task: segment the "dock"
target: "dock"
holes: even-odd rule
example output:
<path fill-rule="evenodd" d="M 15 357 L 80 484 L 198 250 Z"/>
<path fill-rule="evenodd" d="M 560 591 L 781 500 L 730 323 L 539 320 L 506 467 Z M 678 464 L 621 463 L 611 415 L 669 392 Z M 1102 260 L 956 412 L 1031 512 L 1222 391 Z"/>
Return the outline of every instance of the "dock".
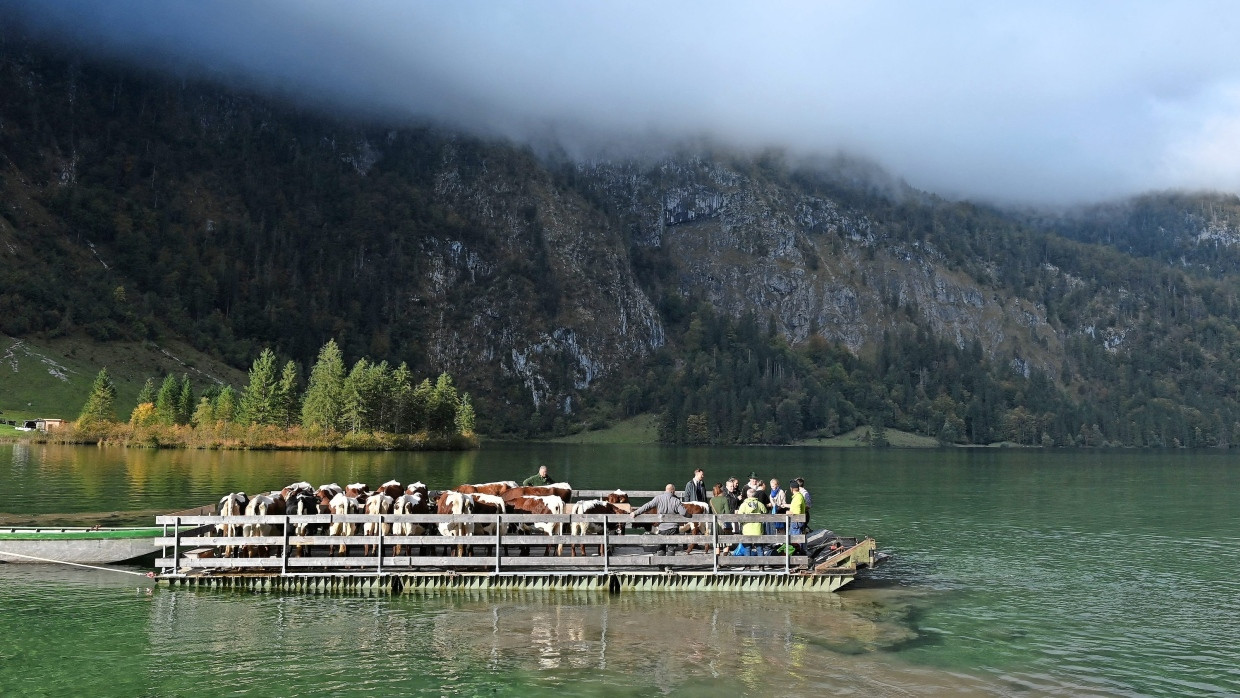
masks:
<path fill-rule="evenodd" d="M 806 518 L 787 514 L 660 516 L 501 513 L 477 514 L 212 516 L 207 514 L 158 516 L 155 521 L 164 533 L 153 542 L 161 551 L 156 560 L 158 583 L 169 586 L 319 593 L 397 594 L 449 589 L 564 589 L 616 593 L 647 590 L 739 591 L 836 591 L 853 581 L 858 573 L 882 561 L 873 538 L 840 538 L 825 532 L 792 536 L 791 525 Z M 774 535 L 750 536 L 728 533 L 723 524 L 759 521 L 784 526 Z M 791 555 L 738 556 L 715 553 L 740 543 L 795 551 Z M 216 535 L 222 524 L 272 527 L 268 535 Z M 659 536 L 633 526 L 676 523 L 689 533 Z M 432 529 L 423 535 L 394 535 L 385 527 L 398 523 L 418 524 Z M 517 524 L 527 529 L 533 523 L 560 525 L 559 535 L 513 532 Z M 438 525 L 449 523 L 473 527 L 473 535 L 439 536 Z M 330 524 L 352 524 L 358 531 L 348 535 L 326 535 Z M 574 524 L 593 524 L 594 530 L 576 535 L 567 534 Z M 586 490 L 576 493 L 581 500 L 608 494 Z M 657 495 L 658 491 L 628 493 L 639 500 Z M 306 535 L 296 535 L 299 524 L 313 527 Z M 660 546 L 674 546 L 668 554 L 658 554 Z M 360 534 L 365 524 L 371 524 L 371 535 Z M 230 547 L 238 556 L 223 556 Z"/>

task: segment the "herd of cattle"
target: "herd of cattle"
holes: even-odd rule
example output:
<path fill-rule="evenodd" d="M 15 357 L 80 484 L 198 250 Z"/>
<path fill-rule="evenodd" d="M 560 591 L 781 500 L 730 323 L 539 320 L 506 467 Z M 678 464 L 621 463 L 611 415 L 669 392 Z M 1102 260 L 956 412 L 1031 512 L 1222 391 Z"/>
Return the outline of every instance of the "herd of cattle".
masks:
<path fill-rule="evenodd" d="M 391 514 L 514 514 L 521 515 L 618 514 L 630 512 L 628 495 L 619 489 L 603 498 L 572 502 L 572 488 L 567 482 L 537 487 L 523 487 L 512 481 L 467 485 L 432 494 L 421 481 L 405 486 L 390 480 L 372 491 L 363 482 L 341 487 L 335 483 L 315 488 L 306 482 L 294 483 L 278 491 L 248 496 L 242 492 L 223 496 L 216 508 L 220 516 Z M 293 521 L 289 533 L 298 536 L 327 535 L 331 536 L 380 535 L 411 536 L 440 535 L 458 539 L 443 546 L 459 556 L 467 553 L 464 536 L 495 535 L 495 523 L 442 522 L 437 525 L 406 522 L 385 522 L 313 524 Z M 222 537 L 254 537 L 282 535 L 281 524 L 223 524 L 216 525 Z M 524 524 L 518 516 L 504 521 L 507 533 L 559 536 L 564 530 L 561 522 L 532 521 Z M 225 555 L 268 556 L 264 545 L 226 546 Z M 573 521 L 569 532 L 575 536 L 601 534 L 601 525 Z M 684 503 L 691 514 L 710 512 L 708 505 L 699 502 Z M 347 545 L 330 546 L 330 555 L 347 554 Z M 572 554 L 585 554 L 584 546 L 573 546 Z M 374 546 L 366 545 L 362 554 L 371 556 Z M 401 546 L 396 545 L 393 554 L 402 555 Z M 297 555 L 303 555 L 302 546 L 296 546 Z M 562 545 L 556 547 L 556 555 L 562 554 Z M 522 554 L 528 554 L 528 546 L 522 546 Z"/>

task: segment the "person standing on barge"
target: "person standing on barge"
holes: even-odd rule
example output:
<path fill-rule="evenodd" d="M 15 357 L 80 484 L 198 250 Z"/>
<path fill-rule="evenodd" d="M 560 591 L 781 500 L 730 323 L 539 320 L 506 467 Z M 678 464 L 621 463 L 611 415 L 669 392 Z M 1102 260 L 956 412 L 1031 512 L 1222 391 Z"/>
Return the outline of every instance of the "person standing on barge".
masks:
<path fill-rule="evenodd" d="M 747 497 L 737 510 L 737 514 L 765 514 L 769 511 L 757 496 L 757 490 L 751 487 L 747 491 Z M 763 556 L 767 555 L 767 545 L 756 543 L 751 544 L 741 543 L 737 548 L 735 555 L 750 555 Z M 745 536 L 762 536 L 765 532 L 765 526 L 763 522 L 744 522 L 741 527 L 741 534 Z"/>
<path fill-rule="evenodd" d="M 707 495 L 704 483 L 704 471 L 700 468 L 695 470 L 693 478 L 687 482 L 684 492 L 684 501 L 689 502 L 707 502 Z"/>
<path fill-rule="evenodd" d="M 676 497 L 676 490 L 675 485 L 670 483 L 665 486 L 665 491 L 631 513 L 630 518 L 647 513 L 653 508 L 658 515 L 669 515 L 676 514 L 687 517 L 688 513 L 680 499 Z M 675 522 L 660 522 L 655 532 L 658 535 L 675 535 L 679 529 L 679 524 Z M 675 545 L 671 544 L 660 544 L 655 555 L 667 555 L 674 554 Z"/>

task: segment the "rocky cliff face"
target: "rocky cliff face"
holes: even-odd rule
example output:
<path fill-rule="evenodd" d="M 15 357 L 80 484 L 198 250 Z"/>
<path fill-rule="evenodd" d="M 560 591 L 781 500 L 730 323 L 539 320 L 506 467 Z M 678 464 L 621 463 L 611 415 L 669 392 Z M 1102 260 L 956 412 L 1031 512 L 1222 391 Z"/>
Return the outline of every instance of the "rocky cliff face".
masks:
<path fill-rule="evenodd" d="M 702 298 L 729 315 L 752 313 L 761 318 L 774 317 L 778 328 L 793 343 L 817 334 L 859 353 L 872 349 L 884 332 L 904 320 L 906 309 L 921 315 L 939 335 L 952 338 L 960 347 L 977 338 L 988 355 L 1056 373 L 1062 338 L 1047 322 L 1046 309 L 1037 303 L 982 284 L 953 269 L 931 242 L 896 242 L 863 211 L 851 209 L 823 195 L 751 174 L 723 160 L 688 157 L 659 163 L 641 170 L 632 164 L 598 163 L 584 168 L 596 190 L 619 199 L 618 206 L 635 215 L 633 244 L 662 248 L 678 267 L 677 289 L 685 295 Z"/>

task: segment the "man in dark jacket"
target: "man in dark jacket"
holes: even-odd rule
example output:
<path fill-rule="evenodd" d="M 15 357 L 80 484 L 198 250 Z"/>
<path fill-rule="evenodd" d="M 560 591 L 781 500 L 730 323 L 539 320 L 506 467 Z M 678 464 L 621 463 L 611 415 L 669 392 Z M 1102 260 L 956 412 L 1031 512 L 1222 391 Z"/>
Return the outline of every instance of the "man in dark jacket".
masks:
<path fill-rule="evenodd" d="M 648 512 L 652 510 L 661 515 L 676 515 L 685 516 L 689 515 L 682 503 L 675 495 L 675 486 L 671 484 L 666 484 L 664 493 L 657 495 L 649 502 L 631 513 L 631 518 Z M 671 535 L 677 533 L 679 529 L 679 523 L 663 521 L 659 523 L 656 533 L 660 535 Z M 673 554 L 674 545 L 659 545 L 656 555 Z"/>
<path fill-rule="evenodd" d="M 686 485 L 684 491 L 684 501 L 693 502 L 707 502 L 707 495 L 704 483 L 704 472 L 701 468 L 694 471 L 694 476 Z"/>
<path fill-rule="evenodd" d="M 742 494 L 739 488 L 739 481 L 737 477 L 732 477 L 727 481 L 724 494 L 727 499 L 728 505 L 728 513 L 732 514 L 736 512 L 743 499 Z M 725 523 L 724 530 L 729 533 L 736 533 L 740 528 L 734 523 Z"/>

